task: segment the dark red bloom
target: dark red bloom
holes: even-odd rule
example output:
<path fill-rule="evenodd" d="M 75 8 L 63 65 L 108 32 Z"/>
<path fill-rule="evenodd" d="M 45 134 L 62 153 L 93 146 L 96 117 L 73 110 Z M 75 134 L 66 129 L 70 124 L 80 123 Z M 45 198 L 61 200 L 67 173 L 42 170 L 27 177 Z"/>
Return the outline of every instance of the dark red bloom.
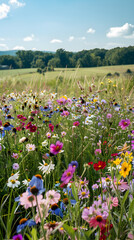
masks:
<path fill-rule="evenodd" d="M 31 121 L 30 123 L 29 121 L 25 128 L 27 129 L 31 129 L 30 128 L 32 125 Z"/>
<path fill-rule="evenodd" d="M 118 153 L 115 153 L 111 154 L 112 157 L 114 157 L 118 156 Z"/>
<path fill-rule="evenodd" d="M 92 162 L 88 162 L 88 165 L 92 165 L 94 163 Z"/>
<path fill-rule="evenodd" d="M 31 125 L 30 128 L 30 132 L 36 132 L 37 128 L 37 126 L 33 125 Z"/>
<path fill-rule="evenodd" d="M 53 126 L 50 122 L 49 127 L 49 128 L 53 133 L 54 129 L 54 124 Z"/>
<path fill-rule="evenodd" d="M 106 163 L 102 161 L 98 161 L 100 162 L 94 164 L 94 169 L 97 171 L 101 169 L 104 169 L 106 167 Z"/>

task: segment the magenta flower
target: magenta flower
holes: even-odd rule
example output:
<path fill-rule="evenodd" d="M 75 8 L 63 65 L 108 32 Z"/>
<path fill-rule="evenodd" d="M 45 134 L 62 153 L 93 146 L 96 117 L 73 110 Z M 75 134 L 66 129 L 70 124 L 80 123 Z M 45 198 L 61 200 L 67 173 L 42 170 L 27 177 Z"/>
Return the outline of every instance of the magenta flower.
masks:
<path fill-rule="evenodd" d="M 56 145 L 52 144 L 50 146 L 50 153 L 54 154 L 55 155 L 59 153 L 63 146 L 63 143 L 59 141 L 58 142 L 57 140 Z"/>
<path fill-rule="evenodd" d="M 101 154 L 101 149 L 96 149 L 95 151 L 95 155 L 100 154 Z"/>
<path fill-rule="evenodd" d="M 61 98 L 57 100 L 57 103 L 60 105 L 65 105 L 67 101 L 68 100 L 63 97 L 61 97 Z"/>
<path fill-rule="evenodd" d="M 62 174 L 61 181 L 65 183 L 63 184 L 68 184 L 71 179 L 72 178 L 76 168 L 72 166 L 69 166 L 67 170 Z"/>
<path fill-rule="evenodd" d="M 75 121 L 73 124 L 73 126 L 79 126 L 80 124 L 80 122 L 79 121 Z"/>
<path fill-rule="evenodd" d="M 54 124 L 53 126 L 50 122 L 49 127 L 49 128 L 53 133 L 54 129 Z"/>
<path fill-rule="evenodd" d="M 61 116 L 66 117 L 70 114 L 68 111 L 63 111 L 61 114 Z"/>
<path fill-rule="evenodd" d="M 129 119 L 124 120 L 126 119 L 121 119 L 120 123 L 119 121 L 119 125 L 124 131 L 126 128 L 127 127 L 131 124 L 129 123 L 131 123 Z"/>
<path fill-rule="evenodd" d="M 20 234 L 16 235 L 15 235 L 11 238 L 14 240 L 23 240 L 23 236 Z"/>

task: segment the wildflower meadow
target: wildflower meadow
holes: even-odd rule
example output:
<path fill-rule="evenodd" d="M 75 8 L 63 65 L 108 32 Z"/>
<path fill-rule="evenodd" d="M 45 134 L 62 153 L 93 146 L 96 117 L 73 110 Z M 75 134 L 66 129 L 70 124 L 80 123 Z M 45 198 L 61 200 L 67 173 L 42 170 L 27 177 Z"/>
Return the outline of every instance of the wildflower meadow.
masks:
<path fill-rule="evenodd" d="M 41 89 L 37 92 L 28 89 L 24 91 L 16 91 L 1 94 L 0 101 L 0 239 L 29 240 L 70 240 L 107 240 L 129 240 L 134 239 L 134 107 L 133 78 L 129 79 L 121 83 L 117 81 L 106 78 L 99 82 L 92 82 L 84 88 L 79 80 L 71 93 L 66 96 L 66 84 L 61 92 L 53 92 L 49 89 Z M 76 96 L 76 88 L 78 88 Z"/>

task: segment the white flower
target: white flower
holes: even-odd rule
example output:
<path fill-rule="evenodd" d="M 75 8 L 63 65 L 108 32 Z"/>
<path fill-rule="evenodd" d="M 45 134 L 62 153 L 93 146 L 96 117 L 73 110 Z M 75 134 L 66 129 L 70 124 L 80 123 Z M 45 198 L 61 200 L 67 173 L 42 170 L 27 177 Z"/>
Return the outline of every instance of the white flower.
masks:
<path fill-rule="evenodd" d="M 58 134 L 54 134 L 52 137 L 53 138 L 57 138 L 58 140 L 58 137 L 59 139 Z"/>
<path fill-rule="evenodd" d="M 14 190 L 14 188 L 19 186 L 20 185 L 20 181 L 16 180 L 11 179 L 13 180 L 8 180 L 7 186 L 13 188 Z"/>
<path fill-rule="evenodd" d="M 22 137 L 19 141 L 19 143 L 21 143 L 25 142 L 26 138 L 27 137 Z"/>
<path fill-rule="evenodd" d="M 28 187 L 29 185 L 29 181 L 25 179 L 22 181 L 23 184 Z"/>
<path fill-rule="evenodd" d="M 43 143 L 42 141 L 42 146 L 45 147 L 48 145 L 48 141 L 46 139 Z"/>
<path fill-rule="evenodd" d="M 28 144 L 27 143 L 26 148 L 28 152 L 30 151 L 34 151 L 35 149 L 35 145 L 33 144 Z"/>
<path fill-rule="evenodd" d="M 18 181 L 19 176 L 19 172 L 18 172 L 14 174 L 10 177 L 9 177 L 8 181 L 7 186 L 13 188 L 18 187 L 20 185 L 20 181 Z"/>
<path fill-rule="evenodd" d="M 49 174 L 51 170 L 54 170 L 55 164 L 53 164 L 51 160 L 50 164 L 47 164 L 43 159 L 43 165 L 41 162 L 40 164 L 39 168 L 38 166 L 39 170 L 41 170 L 43 174 Z"/>

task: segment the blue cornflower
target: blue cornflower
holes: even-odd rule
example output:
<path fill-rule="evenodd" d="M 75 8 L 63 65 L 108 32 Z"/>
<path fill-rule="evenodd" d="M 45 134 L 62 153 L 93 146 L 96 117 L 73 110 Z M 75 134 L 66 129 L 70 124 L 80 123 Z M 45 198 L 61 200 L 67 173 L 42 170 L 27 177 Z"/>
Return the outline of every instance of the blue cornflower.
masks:
<path fill-rule="evenodd" d="M 36 195 L 42 194 L 45 190 L 44 186 L 43 185 L 43 181 L 41 175 L 37 174 L 38 175 L 33 176 L 30 182 L 29 183 L 29 187 L 27 189 L 28 192 L 34 194 L 38 194 Z"/>
<path fill-rule="evenodd" d="M 13 128 L 15 127 L 8 122 L 6 122 L 3 126 L 3 130 L 5 131 L 9 131 Z"/>
<path fill-rule="evenodd" d="M 63 214 L 61 210 L 58 206 L 57 204 L 54 204 L 50 207 L 52 208 L 48 211 L 51 213 L 61 217 L 62 218 L 63 218 Z"/>
<path fill-rule="evenodd" d="M 19 225 L 18 225 L 16 230 L 18 234 L 20 232 L 27 226 L 31 227 L 32 226 L 36 225 L 35 221 L 31 219 L 29 220 L 25 219 L 27 218 L 22 218 L 19 223 Z"/>

